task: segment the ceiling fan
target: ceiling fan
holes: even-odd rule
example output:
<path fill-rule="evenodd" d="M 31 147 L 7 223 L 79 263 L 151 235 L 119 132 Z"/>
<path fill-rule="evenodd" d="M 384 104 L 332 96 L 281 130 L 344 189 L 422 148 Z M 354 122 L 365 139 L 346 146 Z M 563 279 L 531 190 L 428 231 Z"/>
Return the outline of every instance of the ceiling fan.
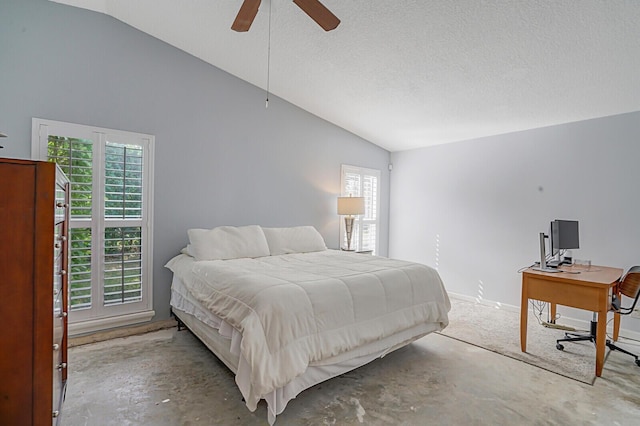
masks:
<path fill-rule="evenodd" d="M 293 2 L 326 31 L 334 30 L 341 21 L 318 0 L 293 0 Z M 248 31 L 257 13 L 261 0 L 244 0 L 234 22 L 230 28 L 238 32 L 244 32 Z"/>

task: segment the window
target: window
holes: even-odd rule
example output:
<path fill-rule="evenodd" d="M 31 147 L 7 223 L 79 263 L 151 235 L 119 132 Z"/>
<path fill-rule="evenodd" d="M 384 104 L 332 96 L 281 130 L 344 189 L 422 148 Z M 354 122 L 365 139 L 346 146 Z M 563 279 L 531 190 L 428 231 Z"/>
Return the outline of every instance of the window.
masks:
<path fill-rule="evenodd" d="M 342 196 L 356 196 L 365 198 L 365 214 L 356 217 L 352 234 L 352 247 L 357 251 L 363 251 L 372 250 L 375 255 L 377 253 L 379 220 L 378 216 L 379 208 L 379 191 L 380 171 L 376 170 L 346 165 L 342 165 L 341 180 Z M 344 228 L 344 221 L 340 220 L 340 233 L 342 241 L 342 246 L 346 246 L 346 236 Z"/>
<path fill-rule="evenodd" d="M 70 299 L 69 326 L 71 335 L 151 320 L 154 314 L 152 307 L 152 230 L 153 136 L 38 119 L 33 119 L 32 152 L 34 158 L 57 163 L 70 180 L 70 250 L 69 291 Z"/>

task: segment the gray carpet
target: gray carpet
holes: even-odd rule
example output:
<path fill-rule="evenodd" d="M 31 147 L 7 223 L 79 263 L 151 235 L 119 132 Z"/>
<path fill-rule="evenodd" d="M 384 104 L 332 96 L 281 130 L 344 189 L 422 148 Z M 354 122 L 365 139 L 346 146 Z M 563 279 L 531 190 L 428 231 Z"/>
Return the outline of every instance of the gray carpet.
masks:
<path fill-rule="evenodd" d="M 572 379 L 592 385 L 595 380 L 595 345 L 589 342 L 566 343 L 564 351 L 556 350 L 556 339 L 564 337 L 564 331 L 547 328 L 539 324 L 538 320 L 530 311 L 528 320 L 527 353 L 521 352 L 519 330 L 520 316 L 518 312 L 467 301 L 451 297 L 452 308 L 449 316 L 451 324 L 440 334 L 490 350 Z M 609 349 L 606 349 L 605 360 L 608 355 Z"/>

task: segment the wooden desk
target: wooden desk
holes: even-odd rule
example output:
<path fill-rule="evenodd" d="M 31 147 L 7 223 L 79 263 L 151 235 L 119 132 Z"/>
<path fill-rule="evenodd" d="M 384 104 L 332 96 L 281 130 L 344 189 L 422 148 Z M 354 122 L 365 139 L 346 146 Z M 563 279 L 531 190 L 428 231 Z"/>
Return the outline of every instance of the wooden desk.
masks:
<path fill-rule="evenodd" d="M 578 272 L 578 274 L 565 272 L 553 273 L 540 272 L 529 268 L 522 273 L 521 313 L 520 326 L 521 351 L 526 353 L 528 307 L 528 300 L 532 299 L 549 302 L 551 307 L 552 318 L 555 318 L 556 304 L 597 312 L 596 359 L 596 376 L 600 377 L 603 369 L 606 340 L 606 332 L 607 314 L 610 309 L 611 298 L 616 285 L 623 273 L 623 269 L 600 266 L 580 267 L 565 267 L 560 268 L 567 271 Z M 617 340 L 620 322 L 617 312 L 614 316 L 614 340 Z"/>

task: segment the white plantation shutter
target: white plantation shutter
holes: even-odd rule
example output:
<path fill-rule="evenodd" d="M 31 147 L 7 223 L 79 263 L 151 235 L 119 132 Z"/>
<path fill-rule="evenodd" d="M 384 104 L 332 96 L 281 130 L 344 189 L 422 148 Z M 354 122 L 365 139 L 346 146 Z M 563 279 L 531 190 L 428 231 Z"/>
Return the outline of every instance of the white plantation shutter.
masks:
<path fill-rule="evenodd" d="M 71 311 L 76 311 L 91 308 L 92 304 L 92 272 L 91 265 L 92 257 L 91 238 L 92 232 L 91 228 L 82 228 L 71 228 L 70 237 L 70 262 L 69 285 L 70 305 Z"/>
<path fill-rule="evenodd" d="M 153 136 L 33 118 L 32 153 L 34 158 L 57 162 L 71 181 L 69 293 L 70 297 L 70 331 L 80 333 L 149 320 L 155 314 L 152 310 L 151 252 L 153 148 Z"/>
<path fill-rule="evenodd" d="M 49 135 L 48 139 L 47 156 L 48 160 L 57 163 L 64 172 L 70 181 L 71 199 L 71 215 L 75 218 L 91 218 L 92 211 L 91 207 L 93 183 L 93 140 L 67 137 L 61 136 Z"/>
<path fill-rule="evenodd" d="M 111 305 L 130 302 L 137 302 L 142 300 L 142 262 L 141 227 L 110 227 L 105 229 L 104 252 L 103 301 L 105 305 Z"/>
<path fill-rule="evenodd" d="M 352 247 L 357 251 L 361 251 L 372 250 L 375 255 L 377 252 L 378 232 L 379 190 L 380 170 L 376 170 L 346 165 L 342 165 L 342 196 L 356 196 L 365 198 L 365 213 L 356 217 L 352 238 Z M 346 246 L 346 237 L 344 229 L 344 222 L 341 218 L 340 225 L 340 231 L 342 246 Z"/>
<path fill-rule="evenodd" d="M 105 185 L 104 200 L 105 224 L 104 247 L 104 281 L 103 304 L 108 305 L 142 301 L 142 268 L 143 192 L 143 146 L 127 145 L 107 140 L 105 150 Z"/>
<path fill-rule="evenodd" d="M 359 222 L 361 223 L 362 233 L 360 236 L 361 250 L 376 250 L 377 235 L 378 197 L 378 192 L 379 170 L 377 176 L 369 174 L 363 175 L 362 191 L 361 193 L 365 200 L 365 214 L 359 218 Z"/>
<path fill-rule="evenodd" d="M 105 217 L 126 219 L 142 217 L 143 161 L 143 147 L 134 145 L 125 145 L 107 141 L 105 155 Z"/>
<path fill-rule="evenodd" d="M 92 304 L 91 247 L 92 230 L 91 225 L 93 189 L 93 140 L 53 135 L 49 134 L 47 138 L 47 159 L 58 164 L 70 181 L 70 199 L 71 203 L 70 216 L 70 260 L 69 283 L 70 305 L 71 311 L 91 308 Z"/>

